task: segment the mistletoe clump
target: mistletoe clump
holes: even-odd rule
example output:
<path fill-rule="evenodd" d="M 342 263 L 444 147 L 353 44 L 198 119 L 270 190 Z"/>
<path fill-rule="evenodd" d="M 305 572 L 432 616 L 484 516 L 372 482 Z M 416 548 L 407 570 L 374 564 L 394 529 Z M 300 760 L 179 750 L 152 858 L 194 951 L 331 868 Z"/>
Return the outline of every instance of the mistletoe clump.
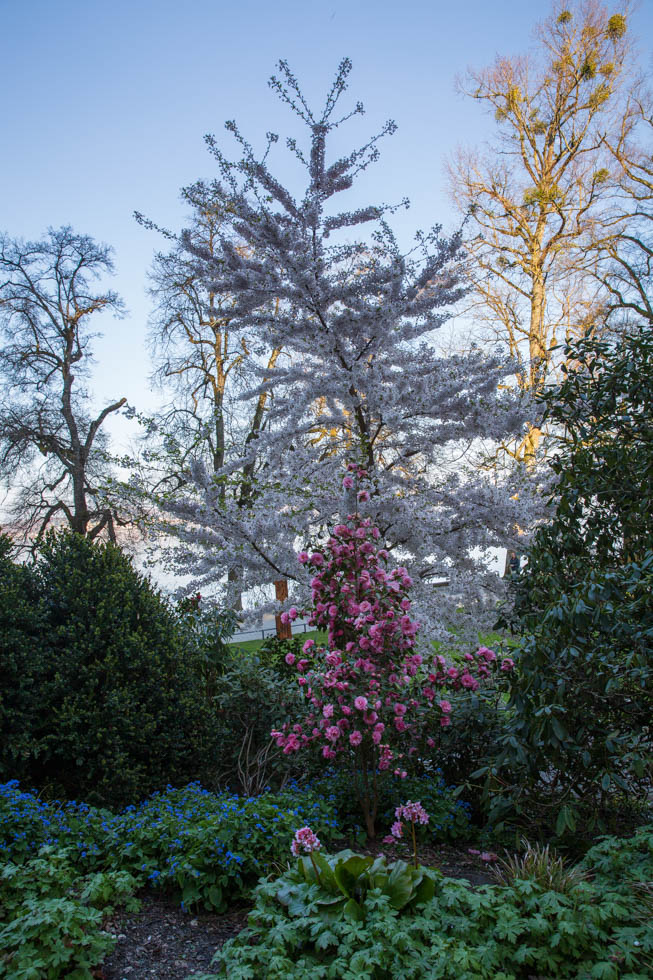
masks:
<path fill-rule="evenodd" d="M 285 661 L 295 666 L 308 709 L 304 719 L 271 732 L 286 755 L 309 747 L 318 749 L 328 764 L 339 763 L 351 769 L 369 836 L 374 837 L 378 798 L 377 772 L 387 770 L 405 779 L 407 762 L 416 754 L 425 732 L 450 725 L 452 705 L 442 694 L 452 690 L 477 690 L 483 679 L 500 666 L 494 652 L 482 646 L 474 655 L 466 654 L 463 666 L 449 666 L 440 654 L 429 662 L 414 648 L 419 625 L 412 617 L 409 593 L 413 581 L 403 566 L 388 569 L 388 552 L 382 545 L 380 532 L 370 518 L 354 512 L 334 528 L 324 548 L 312 553 L 300 552 L 297 559 L 311 570 L 312 607 L 308 622 L 328 633 L 328 645 L 319 646 L 307 638 L 300 658 L 289 652 Z M 354 487 L 353 477 L 348 474 L 342 481 L 346 490 Z M 499 669 L 510 670 L 513 661 L 503 660 Z M 293 607 L 285 614 L 291 620 L 299 614 Z M 357 470 L 357 477 L 365 477 L 364 471 Z"/>

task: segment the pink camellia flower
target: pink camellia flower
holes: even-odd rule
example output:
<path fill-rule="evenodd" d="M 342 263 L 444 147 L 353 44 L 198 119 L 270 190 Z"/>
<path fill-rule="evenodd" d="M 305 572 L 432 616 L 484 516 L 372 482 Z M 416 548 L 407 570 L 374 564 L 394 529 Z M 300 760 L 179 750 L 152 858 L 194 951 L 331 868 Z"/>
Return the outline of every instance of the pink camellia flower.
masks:
<path fill-rule="evenodd" d="M 449 727 L 451 724 L 451 718 L 447 715 L 442 715 L 440 719 L 440 726 L 443 727 Z"/>
<path fill-rule="evenodd" d="M 335 743 L 339 738 L 341 734 L 341 729 L 336 725 L 327 728 L 325 732 L 326 738 Z"/>
<path fill-rule="evenodd" d="M 336 757 L 336 753 L 332 747 L 325 745 L 322 749 L 322 756 L 326 759 L 330 760 Z"/>
<path fill-rule="evenodd" d="M 302 852 L 309 854 L 320 849 L 321 845 L 320 841 L 308 826 L 305 826 L 296 831 L 291 847 L 292 854 L 297 857 Z"/>
<path fill-rule="evenodd" d="M 306 551 L 303 551 L 299 552 L 297 557 L 299 562 L 302 564 L 306 564 L 309 560 L 309 556 L 307 552 Z"/>
<path fill-rule="evenodd" d="M 452 704 L 447 700 L 439 700 L 438 704 L 441 710 L 445 714 L 450 714 L 452 710 Z"/>
<path fill-rule="evenodd" d="M 403 715 L 406 713 L 407 709 L 403 703 L 397 702 L 394 706 L 394 711 L 396 715 Z"/>
<path fill-rule="evenodd" d="M 343 478 L 342 485 L 345 490 L 352 489 L 354 485 L 354 480 L 352 476 L 348 475 Z"/>
<path fill-rule="evenodd" d="M 463 687 L 470 690 L 474 690 L 478 689 L 479 685 L 478 683 L 468 672 L 464 672 L 461 678 L 461 683 Z"/>
<path fill-rule="evenodd" d="M 295 660 L 295 655 L 291 652 L 289 652 L 284 658 L 286 663 L 291 666 L 294 664 Z"/>
<path fill-rule="evenodd" d="M 334 619 L 337 615 L 338 609 L 337 611 L 337 607 L 335 604 L 331 604 L 328 608 L 328 614 L 331 619 Z"/>
<path fill-rule="evenodd" d="M 310 563 L 318 567 L 322 566 L 324 563 L 324 556 L 318 552 L 314 552 L 310 557 Z"/>
<path fill-rule="evenodd" d="M 295 607 L 291 607 L 288 611 L 288 615 L 290 620 L 293 621 L 298 618 L 298 611 Z"/>
<path fill-rule="evenodd" d="M 349 736 L 349 740 L 352 745 L 355 746 L 359 745 L 361 743 L 363 738 L 362 733 L 358 730 L 353 730 Z"/>
<path fill-rule="evenodd" d="M 333 716 L 334 710 L 334 705 L 330 703 L 325 704 L 322 710 L 323 715 L 325 718 L 329 718 Z"/>
<path fill-rule="evenodd" d="M 309 654 L 309 653 L 315 645 L 315 641 L 312 639 L 307 639 L 304 644 L 302 648 L 304 654 Z"/>
<path fill-rule="evenodd" d="M 377 730 L 373 730 L 372 737 L 373 743 L 378 745 L 380 743 L 383 736 L 381 732 Z"/>
<path fill-rule="evenodd" d="M 505 658 L 501 664 L 501 670 L 507 672 L 511 671 L 514 667 L 514 660 L 511 658 Z"/>
<path fill-rule="evenodd" d="M 496 654 L 490 649 L 484 646 L 480 646 L 476 654 L 477 658 L 482 658 L 489 662 L 496 660 Z"/>
<path fill-rule="evenodd" d="M 355 708 L 361 711 L 367 709 L 368 705 L 368 701 L 366 697 L 362 696 L 355 697 L 354 704 Z"/>
<path fill-rule="evenodd" d="M 365 502 L 369 501 L 370 497 L 369 491 L 364 490 L 360 490 L 357 495 L 359 502 Z"/>
<path fill-rule="evenodd" d="M 286 624 L 288 624 L 290 621 L 289 613 L 285 611 L 281 613 L 280 619 L 281 623 Z"/>

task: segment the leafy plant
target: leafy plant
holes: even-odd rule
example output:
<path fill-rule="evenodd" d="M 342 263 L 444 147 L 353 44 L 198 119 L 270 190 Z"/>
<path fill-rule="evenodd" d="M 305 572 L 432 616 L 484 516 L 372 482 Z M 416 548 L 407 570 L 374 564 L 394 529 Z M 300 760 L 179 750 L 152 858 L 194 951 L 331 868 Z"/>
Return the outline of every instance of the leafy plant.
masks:
<path fill-rule="evenodd" d="M 172 611 L 146 579 L 135 571 L 129 558 L 113 545 L 95 544 L 75 533 L 49 534 L 34 565 L 10 577 L 29 580 L 26 596 L 34 613 L 33 625 L 23 616 L 24 639 L 16 635 L 17 620 L 9 633 L 0 633 L 0 673 L 8 691 L 20 693 L 17 699 L 3 697 L 0 719 L 0 776 L 16 777 L 49 793 L 101 804 L 123 805 L 144 793 L 163 788 L 169 781 L 212 776 L 219 747 L 211 710 L 202 687 L 201 664 L 184 640 Z M 13 602 L 14 591 L 0 588 L 0 601 Z"/>
<path fill-rule="evenodd" d="M 384 895 L 393 909 L 400 911 L 429 900 L 435 892 L 435 883 L 441 874 L 422 867 L 412 867 L 400 860 L 389 865 L 385 858 L 358 855 L 349 850 L 344 850 L 334 855 L 326 855 L 319 852 L 298 857 L 297 866 L 272 882 L 264 883 L 257 889 L 256 896 L 266 896 L 286 908 L 291 916 L 316 915 L 325 923 L 346 919 L 362 923 L 366 917 L 366 904 L 368 895 Z"/>
<path fill-rule="evenodd" d="M 469 835 L 470 805 L 457 797 L 455 788 L 446 784 L 439 769 L 435 769 L 432 773 L 408 776 L 402 780 L 398 779 L 391 773 L 377 773 L 377 784 L 379 796 L 379 830 L 386 834 L 394 820 L 395 809 L 406 798 L 419 799 L 430 815 L 429 823 L 416 828 L 420 842 L 435 842 L 454 841 Z M 356 795 L 352 791 L 352 776 L 343 770 L 330 769 L 308 782 L 311 791 L 324 797 L 335 809 L 339 827 L 354 838 L 362 834 L 360 807 Z"/>
<path fill-rule="evenodd" d="M 579 880 L 564 894 L 549 889 L 531 878 L 516 878 L 510 886 L 485 886 L 475 890 L 466 883 L 429 874 L 434 891 L 430 900 L 409 902 L 398 909 L 384 890 L 372 887 L 365 892 L 362 920 L 354 904 L 346 914 L 347 896 L 331 881 L 329 889 L 318 886 L 310 863 L 258 888 L 248 927 L 220 950 L 214 961 L 216 972 L 196 979 L 205 980 L 226 975 L 232 980 L 261 977 L 271 980 L 311 980 L 322 977 L 419 980 L 425 977 L 435 980 L 509 980 L 529 976 L 568 978 L 590 977 L 611 980 L 648 977 L 653 969 L 653 942 L 641 883 L 653 875 L 653 828 L 648 828 L 630 841 L 604 841 L 586 860 L 602 866 L 593 881 Z M 361 865 L 348 856 L 341 857 L 343 869 L 352 860 L 351 877 L 346 879 L 346 890 L 352 895 Z M 622 868 L 630 862 L 636 873 L 623 875 Z M 330 916 L 330 901 L 338 912 Z"/>
<path fill-rule="evenodd" d="M 597 828 L 607 829 L 622 800 L 645 800 L 653 773 L 653 660 L 653 552 L 651 548 L 651 521 L 653 514 L 653 429 L 649 421 L 653 394 L 653 330 L 648 323 L 617 339 L 577 341 L 564 349 L 568 367 L 561 383 L 544 394 L 547 418 L 557 438 L 558 450 L 551 463 L 557 480 L 553 499 L 555 514 L 535 535 L 526 566 L 515 584 L 513 612 L 505 620 L 523 638 L 517 658 L 519 667 L 510 680 L 509 724 L 500 739 L 498 759 L 485 768 L 493 823 L 515 810 L 524 822 L 536 820 L 561 837 Z"/>
<path fill-rule="evenodd" d="M 548 845 L 532 844 L 523 838 L 522 843 L 523 851 L 521 855 L 515 854 L 490 865 L 490 872 L 500 884 L 511 885 L 517 880 L 533 880 L 545 890 L 567 894 L 580 882 L 588 879 L 588 872 L 578 865 L 570 866 L 566 860 Z"/>
<path fill-rule="evenodd" d="M 299 767 L 293 766 L 276 745 L 270 734 L 272 728 L 287 718 L 296 710 L 300 700 L 298 690 L 273 663 L 266 664 L 258 654 L 235 649 L 230 651 L 225 659 L 222 672 L 215 684 L 214 704 L 218 737 L 220 746 L 219 784 L 247 796 L 257 795 L 270 786 L 282 786 L 294 773 L 299 774 Z"/>
<path fill-rule="evenodd" d="M 0 868 L 0 976 L 13 980 L 55 980 L 59 978 L 91 979 L 91 968 L 102 961 L 116 942 L 102 927 L 103 920 L 118 904 L 133 912 L 140 905 L 133 896 L 137 886 L 136 880 L 125 871 L 111 871 L 81 876 L 73 863 L 75 855 L 68 850 L 43 847 L 37 856 L 21 865 L 9 863 Z"/>

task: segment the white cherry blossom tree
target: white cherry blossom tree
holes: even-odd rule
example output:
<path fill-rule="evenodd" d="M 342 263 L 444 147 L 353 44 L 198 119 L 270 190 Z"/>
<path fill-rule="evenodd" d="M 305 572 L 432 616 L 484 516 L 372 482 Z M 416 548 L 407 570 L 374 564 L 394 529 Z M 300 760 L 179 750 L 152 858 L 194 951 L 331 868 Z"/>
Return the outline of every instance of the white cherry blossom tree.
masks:
<path fill-rule="evenodd" d="M 266 150 L 260 160 L 233 121 L 226 125 L 240 148 L 240 159 L 229 160 L 212 136 L 206 139 L 219 167 L 222 190 L 232 221 L 219 250 L 202 248 L 189 233 L 184 240 L 209 293 L 229 295 L 231 321 L 263 348 L 284 351 L 274 368 L 261 364 L 258 382 L 243 397 L 252 400 L 268 393 L 268 423 L 255 440 L 226 450 L 224 465 L 217 473 L 198 462 L 189 469 L 187 492 L 166 504 L 179 544 L 174 563 L 177 571 L 193 573 L 192 589 L 218 589 L 229 602 L 226 573 L 233 564 L 241 571 L 239 587 L 252 588 L 286 577 L 300 594 L 307 586 L 294 555 L 300 543 L 318 542 L 332 523 L 358 507 L 368 512 L 381 531 L 387 548 L 411 571 L 419 617 L 431 637 L 447 629 L 461 604 L 480 627 L 483 607 L 494 607 L 499 582 L 478 556 L 492 546 L 509 545 L 516 523 L 524 524 L 523 503 L 513 500 L 514 489 L 473 467 L 470 452 L 479 439 L 503 440 L 523 426 L 517 398 L 499 385 L 510 369 L 501 356 L 476 350 L 447 357 L 438 355 L 432 340 L 462 295 L 460 236 L 443 237 L 438 226 L 417 235 L 409 254 L 403 253 L 387 222 L 394 206 L 378 205 L 338 211 L 337 201 L 379 156 L 378 141 L 396 130 L 393 121 L 352 153 L 328 160 L 328 141 L 344 122 L 363 113 L 362 104 L 340 117 L 336 112 L 352 66 L 344 59 L 320 113 L 311 110 L 286 62 L 269 84 L 309 130 L 305 149 L 292 137 L 286 145 L 306 172 L 302 195 L 293 194 L 274 176 L 270 160 L 278 137 L 268 133 Z M 245 506 L 223 491 L 256 458 L 257 468 Z M 344 463 L 358 462 L 369 473 L 369 486 L 343 489 Z M 370 228 L 366 237 L 353 238 L 353 229 Z"/>

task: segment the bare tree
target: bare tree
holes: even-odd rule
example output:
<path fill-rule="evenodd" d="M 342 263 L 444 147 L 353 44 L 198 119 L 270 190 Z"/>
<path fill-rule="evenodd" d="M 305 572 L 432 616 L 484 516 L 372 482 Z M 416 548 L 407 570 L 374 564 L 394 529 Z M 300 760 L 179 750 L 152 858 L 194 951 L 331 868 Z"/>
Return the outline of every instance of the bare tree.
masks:
<path fill-rule="evenodd" d="M 103 488 L 107 473 L 106 434 L 102 429 L 107 417 L 125 405 L 124 397 L 111 403 L 93 417 L 89 412 L 89 396 L 80 383 L 91 357 L 89 321 L 94 314 L 109 310 L 118 317 L 124 312 L 122 302 L 114 291 L 97 292 L 90 283 L 113 270 L 110 249 L 87 236 L 75 234 L 69 226 L 50 231 L 41 241 L 25 242 L 0 234 L 0 377 L 4 385 L 0 399 L 0 478 L 9 490 L 11 531 L 23 544 L 39 540 L 50 524 L 66 524 L 75 532 L 93 539 L 104 533 L 113 541 L 118 517 Z"/>
<path fill-rule="evenodd" d="M 609 144 L 621 172 L 613 225 L 619 227 L 619 235 L 596 240 L 595 246 L 602 259 L 598 266 L 600 281 L 609 293 L 610 313 L 629 324 L 653 323 L 653 97 L 642 83 L 632 95 L 620 137 Z"/>
<path fill-rule="evenodd" d="M 461 213 L 467 217 L 467 245 L 478 318 L 506 343 L 518 365 L 517 378 L 520 388 L 539 391 L 553 366 L 553 352 L 557 345 L 575 334 L 591 332 L 600 318 L 601 299 L 591 286 L 590 266 L 596 255 L 587 245 L 598 235 L 617 234 L 608 205 L 617 185 L 621 167 L 607 144 L 623 132 L 630 65 L 630 41 L 627 28 L 627 1 L 619 13 L 610 14 L 597 0 L 587 0 L 567 9 L 558 1 L 551 17 L 536 28 L 537 54 L 525 57 L 499 57 L 491 68 L 470 72 L 460 88 L 494 112 L 499 131 L 484 154 L 459 150 L 449 165 L 451 194 Z M 532 458 L 542 434 L 534 417 L 525 438 L 512 452 L 520 458 Z"/>
<path fill-rule="evenodd" d="M 234 315 L 231 295 L 208 288 L 189 249 L 198 249 L 216 263 L 222 261 L 224 238 L 228 238 L 237 250 L 243 250 L 233 231 L 228 195 L 218 181 L 200 181 L 182 190 L 182 198 L 190 206 L 191 222 L 179 237 L 137 214 L 140 224 L 163 233 L 172 243 L 172 249 L 156 254 L 150 278 L 154 308 L 150 321 L 149 342 L 154 368 L 152 383 L 170 399 L 149 423 L 139 474 L 130 484 L 147 508 L 154 501 L 154 511 L 145 517 L 159 532 L 166 527 L 174 533 L 174 523 L 168 526 L 157 506 L 188 487 L 190 468 L 202 464 L 213 477 L 248 446 L 252 446 L 266 428 L 270 394 L 262 390 L 254 401 L 243 402 L 239 395 L 259 382 L 258 369 L 274 370 L 282 349 L 249 338 Z M 229 479 L 220 479 L 220 507 L 231 501 L 238 507 L 249 507 L 255 492 L 255 478 L 260 465 L 255 452 L 231 471 Z M 164 548 L 164 559 L 171 568 L 177 564 L 179 545 Z M 278 300 L 273 299 L 265 306 L 272 319 L 278 311 Z M 230 582 L 237 583 L 241 577 L 238 568 L 231 566 L 228 572 Z"/>
<path fill-rule="evenodd" d="M 262 394 L 253 408 L 238 401 L 238 395 L 252 380 L 250 369 L 255 360 L 273 370 L 280 353 L 279 349 L 265 349 L 259 344 L 253 349 L 233 318 L 231 298 L 207 288 L 199 276 L 196 262 L 188 251 L 189 243 L 219 262 L 222 249 L 222 236 L 229 233 L 230 218 L 228 201 L 219 183 L 199 181 L 181 192 L 191 209 L 191 225 L 185 232 L 183 241 L 163 232 L 175 241 L 171 251 L 156 254 L 150 278 L 150 292 L 155 304 L 150 323 L 149 342 L 154 368 L 152 379 L 156 387 L 170 395 L 170 400 L 155 420 L 165 452 L 158 452 L 161 485 L 168 487 L 185 483 L 184 473 L 191 460 L 202 461 L 216 474 L 226 464 L 230 446 L 255 439 L 265 423 L 266 395 Z M 232 485 L 240 497 L 250 491 L 252 473 L 248 472 Z M 140 221 L 151 228 L 155 226 L 138 215 Z"/>

